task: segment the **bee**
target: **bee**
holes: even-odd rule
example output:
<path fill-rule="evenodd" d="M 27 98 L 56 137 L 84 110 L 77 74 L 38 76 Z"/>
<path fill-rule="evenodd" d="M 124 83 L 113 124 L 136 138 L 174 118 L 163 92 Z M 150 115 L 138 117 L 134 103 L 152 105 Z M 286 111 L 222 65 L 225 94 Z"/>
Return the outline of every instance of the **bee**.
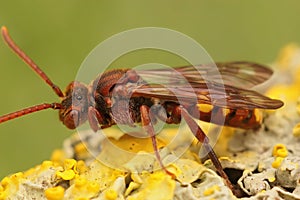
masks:
<path fill-rule="evenodd" d="M 61 99 L 60 103 L 45 103 L 26 108 L 0 117 L 0 123 L 32 113 L 51 108 L 59 111 L 59 119 L 68 129 L 74 129 L 87 121 L 94 132 L 118 124 L 133 126 L 139 122 L 151 138 L 155 154 L 160 165 L 166 172 L 172 175 L 163 165 L 159 154 L 153 125 L 159 120 L 169 124 L 178 124 L 184 119 L 195 137 L 201 142 L 220 175 L 224 178 L 226 184 L 232 189 L 233 188 L 214 151 L 209 143 L 209 139 L 195 120 L 200 120 L 216 124 L 246 129 L 254 129 L 260 126 L 261 120 L 256 113 L 258 109 L 277 109 L 283 106 L 283 101 L 270 98 L 250 89 L 253 87 L 269 79 L 273 72 L 267 66 L 251 62 L 227 62 L 212 64 L 205 64 L 194 66 L 187 66 L 164 69 L 146 69 L 142 70 L 128 69 L 115 69 L 107 71 L 99 75 L 89 85 L 76 81 L 71 82 L 67 87 L 64 94 L 50 79 L 15 43 L 11 38 L 6 27 L 2 27 L 1 32 L 4 40 L 13 51 L 46 82 Z"/>

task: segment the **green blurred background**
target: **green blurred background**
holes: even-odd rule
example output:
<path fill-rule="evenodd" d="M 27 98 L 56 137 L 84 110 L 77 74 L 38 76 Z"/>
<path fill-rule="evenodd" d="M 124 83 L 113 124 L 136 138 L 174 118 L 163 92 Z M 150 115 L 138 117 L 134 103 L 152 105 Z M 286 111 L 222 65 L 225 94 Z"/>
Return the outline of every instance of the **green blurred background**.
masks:
<path fill-rule="evenodd" d="M 0 0 L 0 25 L 7 25 L 12 36 L 27 54 L 35 60 L 57 85 L 64 89 L 69 82 L 73 80 L 82 61 L 93 48 L 100 42 L 117 33 L 133 28 L 149 26 L 165 27 L 179 31 L 193 38 L 201 44 L 216 61 L 249 60 L 264 63 L 271 63 L 276 57 L 281 47 L 291 42 L 300 43 L 300 18 L 299 14 L 300 2 L 296 0 L 292 1 L 257 0 L 245 1 L 236 0 L 218 1 L 214 0 L 206 1 L 158 0 L 146 1 L 134 0 L 130 1 L 68 0 L 61 1 L 55 0 L 41 1 L 37 0 L 15 1 Z M 0 178 L 11 173 L 25 170 L 49 158 L 53 149 L 61 147 L 63 140 L 73 132 L 64 127 L 59 121 L 57 112 L 49 110 L 24 117 L 0 125 Z M 1 40 L 0 45 L 0 86 L 1 96 L 0 115 L 43 102 L 54 102 L 59 100 L 51 89 L 24 64 L 17 56 L 13 54 Z M 124 56 L 114 64 L 123 67 L 133 66 L 137 63 L 154 62 L 158 54 Z M 182 64 L 177 59 L 167 61 L 175 66 Z"/>

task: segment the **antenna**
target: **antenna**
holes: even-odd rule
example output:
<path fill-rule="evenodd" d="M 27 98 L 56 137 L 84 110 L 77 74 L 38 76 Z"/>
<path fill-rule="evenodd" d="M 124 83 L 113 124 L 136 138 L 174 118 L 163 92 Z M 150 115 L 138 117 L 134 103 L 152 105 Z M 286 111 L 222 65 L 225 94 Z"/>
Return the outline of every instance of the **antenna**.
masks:
<path fill-rule="evenodd" d="M 1 28 L 1 33 L 4 40 L 11 49 L 26 63 L 50 86 L 59 97 L 64 97 L 64 95 L 59 87 L 54 84 L 49 78 L 34 62 L 34 61 L 29 58 L 14 42 L 9 35 L 7 28 L 3 25 Z M 46 103 L 42 103 L 44 104 L 41 104 L 22 109 L 22 110 L 17 111 L 1 116 L 0 117 L 0 123 L 6 122 L 6 121 L 14 119 L 31 113 L 51 108 L 54 109 L 61 109 L 62 105 L 59 103 L 50 103 L 52 104 Z"/>
<path fill-rule="evenodd" d="M 32 68 L 46 83 L 50 86 L 59 97 L 64 97 L 64 95 L 59 87 L 55 85 L 45 73 L 36 65 L 34 61 L 27 56 L 15 43 L 11 38 L 9 35 L 7 28 L 4 26 L 1 27 L 1 32 L 4 40 L 7 44 L 23 61 L 28 64 L 28 66 Z"/>
<path fill-rule="evenodd" d="M 54 103 L 50 104 L 48 103 L 45 103 L 41 104 L 30 107 L 14 112 L 4 115 L 0 117 L 0 123 L 6 122 L 6 121 L 14 119 L 31 113 L 47 109 L 51 108 L 54 109 L 61 109 L 62 105 L 58 103 Z"/>

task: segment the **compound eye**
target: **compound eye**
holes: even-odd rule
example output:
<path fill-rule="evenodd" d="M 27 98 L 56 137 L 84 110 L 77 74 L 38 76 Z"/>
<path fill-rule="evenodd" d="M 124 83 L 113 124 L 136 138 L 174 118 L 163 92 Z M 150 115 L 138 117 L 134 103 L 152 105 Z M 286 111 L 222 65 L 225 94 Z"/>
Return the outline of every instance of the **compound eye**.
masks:
<path fill-rule="evenodd" d="M 79 90 L 81 89 L 77 89 L 77 90 L 73 92 L 72 97 L 73 95 L 73 100 L 76 101 L 80 101 L 84 98 L 83 97 L 81 93 L 83 93 Z"/>
<path fill-rule="evenodd" d="M 76 95 L 76 99 L 79 101 L 82 100 L 82 96 L 80 95 Z"/>
<path fill-rule="evenodd" d="M 66 116 L 64 119 L 64 124 L 70 129 L 75 129 L 79 124 L 79 111 L 75 110 L 71 110 Z"/>

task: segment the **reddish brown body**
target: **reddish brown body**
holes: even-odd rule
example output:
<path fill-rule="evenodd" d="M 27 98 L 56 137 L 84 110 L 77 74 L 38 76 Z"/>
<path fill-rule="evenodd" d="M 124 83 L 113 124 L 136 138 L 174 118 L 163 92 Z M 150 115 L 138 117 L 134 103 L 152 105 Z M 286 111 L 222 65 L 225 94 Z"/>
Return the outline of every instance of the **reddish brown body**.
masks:
<path fill-rule="evenodd" d="M 0 117 L 0 123 L 34 112 L 50 108 L 59 110 L 59 118 L 69 129 L 74 129 L 87 121 L 95 132 L 100 128 L 105 128 L 117 124 L 133 126 L 140 122 L 151 138 L 156 156 L 162 168 L 168 173 L 161 161 L 156 142 L 153 124 L 158 120 L 171 124 L 178 124 L 184 119 L 197 139 L 202 142 L 218 172 L 224 179 L 228 186 L 232 188 L 231 184 L 211 146 L 206 135 L 193 119 L 198 119 L 217 124 L 247 129 L 259 127 L 261 119 L 256 113 L 256 109 L 276 109 L 284 105 L 281 101 L 268 98 L 254 91 L 248 89 L 267 80 L 272 74 L 271 70 L 261 65 L 250 62 L 240 62 L 218 63 L 214 65 L 204 65 L 179 67 L 172 70 L 168 69 L 147 70 L 117 69 L 108 71 L 100 75 L 89 85 L 75 81 L 68 85 L 64 94 L 58 86 L 54 85 L 44 72 L 16 45 L 10 37 L 6 28 L 2 26 L 2 35 L 9 46 L 48 84 L 61 99 L 61 103 L 41 104 L 8 114 Z M 147 80 L 155 80 L 149 84 Z"/>
<path fill-rule="evenodd" d="M 73 82 L 67 87 L 66 94 L 62 101 L 62 107 L 59 112 L 60 119 L 68 128 L 73 129 L 88 120 L 93 130 L 97 131 L 100 125 L 102 128 L 111 126 L 115 124 L 122 124 L 134 126 L 134 123 L 141 123 L 140 105 L 144 105 L 148 107 L 154 107 L 151 114 L 158 117 L 157 118 L 169 124 L 178 124 L 181 120 L 181 113 L 178 111 L 179 103 L 175 101 L 166 101 L 162 99 L 150 97 L 141 97 L 143 96 L 131 97 L 135 94 L 129 91 L 131 87 L 136 88 L 147 84 L 134 70 L 126 69 L 114 69 L 106 72 L 100 75 L 95 80 L 90 86 L 77 82 Z M 204 104 L 197 105 L 196 102 L 186 102 L 183 106 L 191 116 L 198 117 L 200 120 L 217 124 L 247 129 L 253 129 L 259 127 L 260 121 L 255 113 L 255 109 L 237 109 L 223 108 L 211 105 L 210 110 L 203 111 L 202 106 L 209 106 Z M 112 98 L 115 98 L 113 102 Z"/>

